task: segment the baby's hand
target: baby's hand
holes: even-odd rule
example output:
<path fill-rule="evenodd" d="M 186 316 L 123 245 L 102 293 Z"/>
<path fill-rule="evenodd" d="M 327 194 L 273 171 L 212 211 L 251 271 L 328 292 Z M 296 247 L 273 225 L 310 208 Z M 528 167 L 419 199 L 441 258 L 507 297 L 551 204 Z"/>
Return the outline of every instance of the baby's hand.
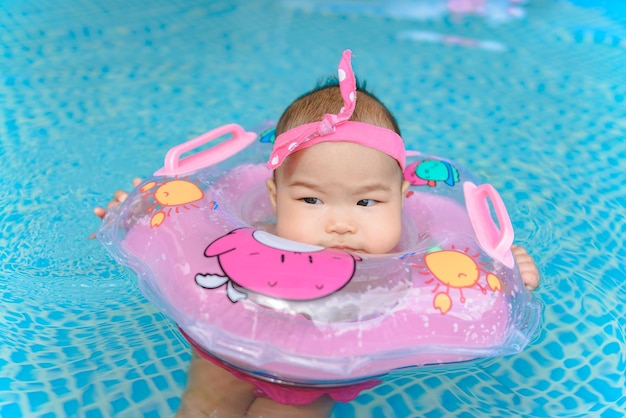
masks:
<path fill-rule="evenodd" d="M 112 200 L 107 204 L 106 208 L 98 207 L 94 208 L 94 214 L 103 220 L 108 210 L 117 205 L 125 201 L 128 196 L 128 192 L 121 190 L 117 190 L 114 194 Z M 138 186 L 142 180 L 139 178 L 135 178 L 132 183 L 134 187 Z M 96 235 L 95 233 L 91 235 L 90 234 L 89 239 L 94 239 Z"/>
<path fill-rule="evenodd" d="M 540 275 L 537 267 L 531 255 L 529 255 L 525 249 L 514 244 L 511 249 L 516 261 L 522 277 L 525 287 L 529 290 L 533 290 L 538 287 L 540 279 Z"/>

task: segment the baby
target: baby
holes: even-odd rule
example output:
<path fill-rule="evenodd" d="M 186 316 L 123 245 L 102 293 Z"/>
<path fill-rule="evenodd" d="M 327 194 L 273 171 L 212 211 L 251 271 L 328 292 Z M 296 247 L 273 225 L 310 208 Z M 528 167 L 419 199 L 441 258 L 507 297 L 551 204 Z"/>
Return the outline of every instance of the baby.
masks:
<path fill-rule="evenodd" d="M 365 90 L 357 88 L 350 64 L 350 51 L 345 51 L 339 67 L 339 83 L 328 83 L 302 96 L 293 102 L 281 116 L 276 129 L 277 138 L 268 164 L 274 171 L 274 176 L 266 181 L 269 197 L 276 214 L 275 233 L 281 237 L 309 244 L 371 254 L 384 254 L 394 250 L 401 236 L 401 215 L 404 197 L 409 185 L 404 179 L 405 150 L 398 126 L 393 116 L 379 100 Z M 293 387 L 260 381 L 232 370 L 207 355 L 200 349 L 194 347 L 188 375 L 188 382 L 177 417 L 327 417 L 335 401 L 347 401 L 354 398 L 361 390 L 375 386 L 378 382 L 368 382 L 355 386 L 322 389 Z M 539 274 L 533 260 L 523 248 L 514 246 L 512 250 L 527 288 L 535 289 L 539 281 Z M 118 190 L 109 206 L 125 200 L 126 193 Z M 95 213 L 102 218 L 107 211 L 102 208 L 96 208 Z"/>

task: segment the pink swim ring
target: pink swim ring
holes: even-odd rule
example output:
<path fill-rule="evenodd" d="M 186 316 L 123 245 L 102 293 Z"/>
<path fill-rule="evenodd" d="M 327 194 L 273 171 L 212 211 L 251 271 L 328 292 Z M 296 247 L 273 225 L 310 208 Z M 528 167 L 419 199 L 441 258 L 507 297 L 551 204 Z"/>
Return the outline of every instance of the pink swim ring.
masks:
<path fill-rule="evenodd" d="M 108 213 L 98 233 L 99 239 L 117 260 L 135 270 L 141 291 L 199 347 L 209 355 L 248 375 L 277 382 L 302 385 L 341 386 L 383 375 L 400 368 L 446 363 L 517 353 L 526 346 L 540 319 L 540 305 L 525 288 L 509 248 L 514 237 L 511 223 L 498 192 L 488 184 L 477 186 L 471 175 L 449 160 L 410 152 L 404 177 L 411 182 L 403 210 L 403 233 L 395 252 L 387 255 L 362 255 L 298 243 L 280 238 L 264 230 L 274 219 L 264 181 L 273 174 L 265 165 L 272 146 L 236 125 L 225 125 L 172 149 L 166 156 L 164 167 L 136 188 L 122 205 Z M 209 149 L 192 152 L 217 138 L 226 139 Z"/>

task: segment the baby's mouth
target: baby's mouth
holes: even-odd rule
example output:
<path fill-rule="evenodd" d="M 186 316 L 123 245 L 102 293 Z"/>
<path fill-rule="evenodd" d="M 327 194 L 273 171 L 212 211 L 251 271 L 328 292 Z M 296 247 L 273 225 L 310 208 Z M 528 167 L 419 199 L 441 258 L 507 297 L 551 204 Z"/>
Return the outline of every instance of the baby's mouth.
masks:
<path fill-rule="evenodd" d="M 364 251 L 347 246 L 341 245 L 331 246 L 330 248 L 336 249 L 349 252 L 359 253 L 363 253 Z"/>

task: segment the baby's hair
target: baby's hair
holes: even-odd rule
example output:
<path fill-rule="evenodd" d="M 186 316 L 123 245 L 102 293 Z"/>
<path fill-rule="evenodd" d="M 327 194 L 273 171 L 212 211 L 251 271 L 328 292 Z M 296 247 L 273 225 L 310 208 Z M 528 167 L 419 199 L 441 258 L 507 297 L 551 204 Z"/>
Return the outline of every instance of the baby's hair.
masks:
<path fill-rule="evenodd" d="M 330 77 L 320 82 L 314 89 L 300 96 L 290 104 L 279 119 L 276 129 L 276 136 L 288 130 L 304 124 L 321 121 L 325 114 L 338 114 L 343 105 L 343 101 L 340 91 L 337 77 Z M 357 81 L 357 99 L 355 109 L 350 120 L 367 123 L 392 130 L 400 135 L 399 127 L 394 116 L 376 96 L 366 90 L 365 82 Z"/>

